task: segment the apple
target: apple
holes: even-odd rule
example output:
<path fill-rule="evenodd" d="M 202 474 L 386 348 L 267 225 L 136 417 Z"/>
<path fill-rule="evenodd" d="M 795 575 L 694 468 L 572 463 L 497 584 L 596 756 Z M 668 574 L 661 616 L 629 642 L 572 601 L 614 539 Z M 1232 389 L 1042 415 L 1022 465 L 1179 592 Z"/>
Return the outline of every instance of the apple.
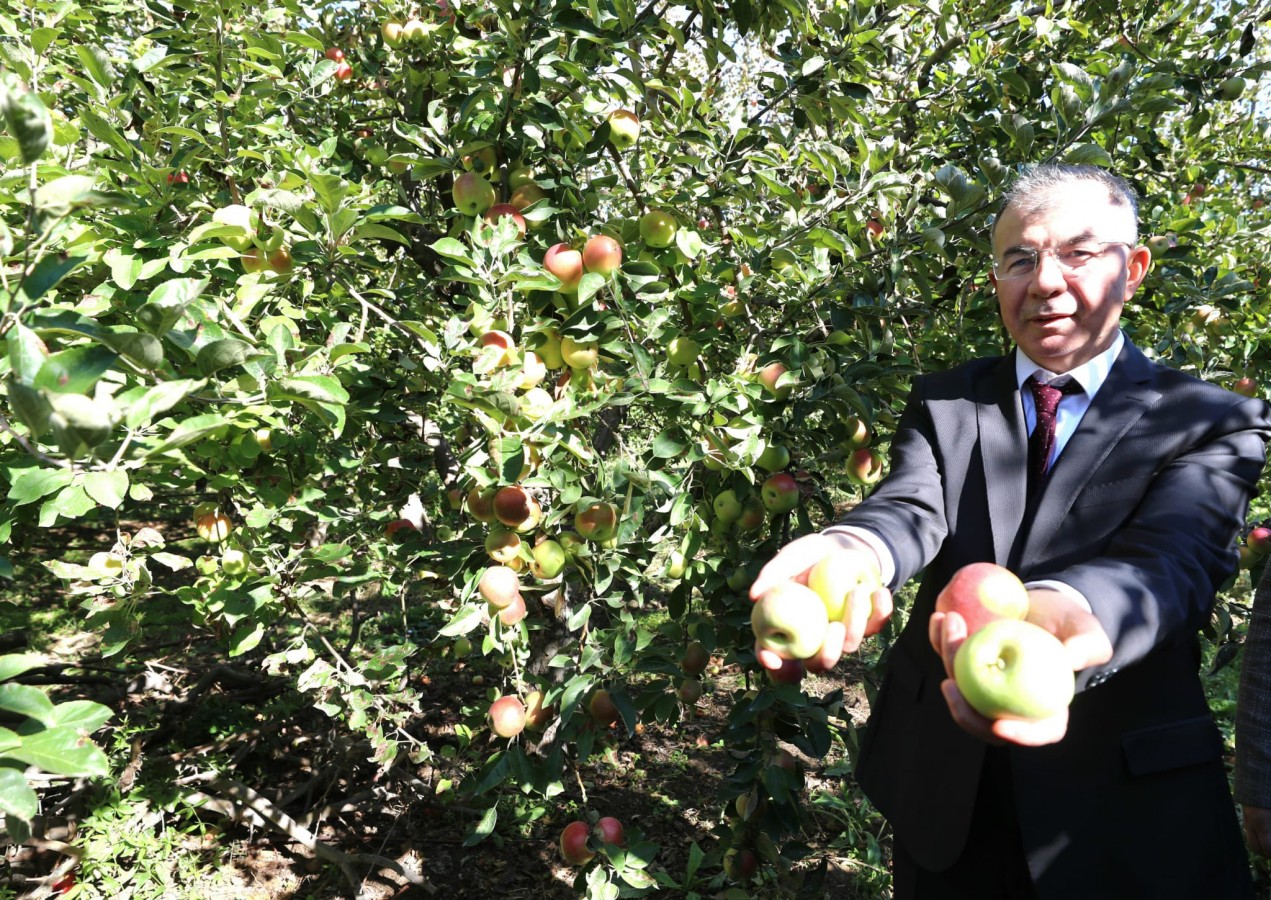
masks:
<path fill-rule="evenodd" d="M 733 881 L 748 882 L 754 875 L 758 868 L 758 857 L 751 848 L 732 848 L 726 852 L 723 861 L 723 868 L 727 877 Z"/>
<path fill-rule="evenodd" d="M 670 365 L 677 368 L 685 368 L 693 364 L 701 353 L 701 347 L 697 342 L 690 338 L 679 336 L 670 341 L 667 346 L 667 360 Z"/>
<path fill-rule="evenodd" d="M 576 513 L 574 521 L 575 530 L 584 538 L 600 543 L 610 539 L 616 534 L 619 514 L 617 507 L 607 502 L 593 502 Z"/>
<path fill-rule="evenodd" d="M 798 507 L 800 498 L 799 487 L 794 477 L 788 473 L 780 472 L 772 475 L 763 482 L 760 490 L 760 494 L 763 504 L 769 512 L 776 514 L 787 513 Z"/>
<path fill-rule="evenodd" d="M 739 530 L 744 533 L 754 532 L 761 528 L 766 518 L 766 509 L 760 497 L 749 496 L 744 502 L 742 513 L 736 523 Z"/>
<path fill-rule="evenodd" d="M 516 597 L 520 596 L 520 586 L 519 577 L 516 572 L 504 565 L 486 567 L 478 583 L 478 591 L 488 604 L 498 609 L 504 609 L 511 605 Z"/>
<path fill-rule="evenodd" d="M 519 699 L 513 696 L 504 696 L 494 701 L 488 709 L 488 718 L 493 732 L 501 738 L 511 738 L 520 734 L 525 727 L 527 715 L 525 707 Z"/>
<path fill-rule="evenodd" d="M 682 681 L 677 690 L 677 694 L 682 703 L 687 706 L 693 706 L 700 700 L 703 693 L 703 687 L 700 679 L 689 677 Z"/>
<path fill-rule="evenodd" d="M 862 448 L 855 451 L 849 456 L 846 469 L 849 479 L 859 485 L 869 485 L 875 483 L 882 477 L 883 459 L 876 451 L 870 448 Z"/>
<path fill-rule="evenodd" d="M 559 290 L 563 293 L 576 293 L 584 271 L 583 253 L 573 249 L 567 243 L 558 243 L 549 248 L 543 258 L 543 266 L 561 282 Z"/>
<path fill-rule="evenodd" d="M 1028 591 L 1018 577 L 1007 568 L 990 562 L 976 562 L 964 566 L 957 570 L 936 598 L 935 608 L 936 612 L 956 612 L 965 620 L 969 634 L 975 633 L 990 622 L 1004 618 L 1019 620 L 1027 615 L 1029 608 Z"/>
<path fill-rule="evenodd" d="M 201 538 L 211 543 L 222 543 L 227 540 L 232 530 L 232 525 L 227 515 L 214 506 L 210 509 L 205 508 L 196 509 L 195 516 L 196 531 Z M 199 507 L 205 507 L 202 503 Z"/>
<path fill-rule="evenodd" d="M 595 831 L 602 843 L 618 846 L 623 845 L 625 838 L 624 829 L 620 821 L 613 817 L 602 817 L 596 822 Z"/>
<path fill-rule="evenodd" d="M 384 530 L 384 534 L 387 539 L 395 543 L 400 542 L 401 538 L 397 538 L 397 533 L 402 530 L 416 530 L 414 523 L 408 519 L 402 518 L 387 523 Z"/>
<path fill-rule="evenodd" d="M 221 567 L 228 575 L 240 575 L 248 571 L 249 563 L 247 556 L 242 550 L 234 548 L 227 548 L 222 552 Z"/>
<path fill-rule="evenodd" d="M 560 350 L 562 361 L 572 369 L 588 369 L 598 361 L 598 342 L 587 340 L 580 341 L 568 336 L 561 338 L 561 346 Z"/>
<path fill-rule="evenodd" d="M 846 437 L 843 443 L 850 449 L 858 449 L 868 446 L 872 438 L 870 426 L 865 420 L 854 415 L 846 421 Z"/>
<path fill-rule="evenodd" d="M 1222 99 L 1230 101 L 1238 99 L 1245 91 L 1248 82 L 1242 77 L 1235 76 L 1224 79 L 1219 85 L 1218 90 L 1219 95 Z"/>
<path fill-rule="evenodd" d="M 541 387 L 533 387 L 526 392 L 518 403 L 518 409 L 520 414 L 531 421 L 540 421 L 546 417 L 554 404 L 554 400 L 550 393 Z"/>
<path fill-rule="evenodd" d="M 452 648 L 452 653 L 455 658 L 465 658 L 473 651 L 473 645 L 472 640 L 465 636 L 461 636 L 454 641 Z"/>
<path fill-rule="evenodd" d="M 985 625 L 967 638 L 957 651 L 954 661 L 954 677 L 959 690 L 971 707 L 988 718 L 1042 719 L 1058 714 L 1070 703 L 1074 695 L 1075 679 L 1068 653 L 1062 642 L 1045 629 L 1026 621 L 1014 619 L 998 619 Z"/>
<path fill-rule="evenodd" d="M 881 237 L 884 231 L 884 228 L 882 224 L 877 218 L 871 217 L 866 224 L 871 235 L 876 238 Z"/>
<path fill-rule="evenodd" d="M 533 168 L 519 161 L 510 168 L 508 175 L 508 185 L 513 191 L 525 185 L 534 183 L 535 174 Z"/>
<path fill-rule="evenodd" d="M 460 161 L 465 170 L 486 174 L 494 180 L 499 180 L 495 175 L 497 167 L 497 156 L 494 148 L 486 146 L 463 154 Z"/>
<path fill-rule="evenodd" d="M 257 215 L 248 207 L 242 205 L 234 204 L 213 211 L 212 221 L 220 225 L 231 226 L 237 230 L 233 233 L 219 236 L 222 242 L 236 251 L 243 253 L 252 247 L 256 234 Z"/>
<path fill-rule="evenodd" d="M 1255 397 L 1258 393 L 1258 384 L 1256 380 L 1249 376 L 1245 376 L 1236 381 L 1232 388 L 1234 392 L 1247 397 Z"/>
<path fill-rule="evenodd" d="M 489 556 L 497 562 L 507 565 L 519 557 L 522 541 L 519 535 L 514 531 L 497 526 L 490 531 L 485 540 L 484 545 Z"/>
<path fill-rule="evenodd" d="M 659 249 L 668 247 L 674 242 L 678 224 L 672 215 L 662 210 L 650 210 L 641 216 L 638 222 L 638 229 L 642 240 L 650 247 Z"/>
<path fill-rule="evenodd" d="M 456 178 L 452 190 L 452 195 L 456 208 L 466 215 L 472 216 L 481 215 L 494 205 L 497 198 L 494 188 L 487 179 L 478 173 L 469 171 L 463 173 Z"/>
<path fill-rule="evenodd" d="M 518 594 L 508 606 L 498 611 L 497 615 L 500 622 L 505 626 L 510 627 L 516 625 L 524 619 L 527 613 L 527 608 L 523 596 Z"/>
<path fill-rule="evenodd" d="M 268 260 L 264 253 L 258 248 L 254 247 L 250 247 L 240 255 L 240 262 L 245 273 L 251 274 L 268 270 Z"/>
<path fill-rule="evenodd" d="M 494 509 L 493 502 L 497 489 L 491 485 L 487 487 L 474 487 L 468 492 L 466 500 L 469 512 L 477 520 L 484 523 L 493 523 L 497 518 Z"/>
<path fill-rule="evenodd" d="M 180 171 L 167 174 L 167 182 L 174 185 L 181 186 L 189 184 L 190 180 L 189 172 L 184 171 Z"/>
<path fill-rule="evenodd" d="M 427 29 L 424 23 L 420 20 L 416 18 L 411 18 L 406 21 L 402 29 L 401 36 L 403 41 L 411 43 L 418 43 L 423 41 L 427 34 Z"/>
<path fill-rule="evenodd" d="M 715 515 L 718 520 L 731 523 L 739 519 L 743 511 L 743 505 L 733 489 L 728 489 L 716 495 L 712 502 L 712 507 Z"/>
<path fill-rule="evenodd" d="M 881 587 L 878 573 L 869 558 L 862 552 L 845 550 L 832 551 L 815 564 L 808 572 L 807 585 L 821 598 L 830 621 L 845 621 L 850 599 L 858 589 L 864 589 L 870 595 Z"/>
<path fill-rule="evenodd" d="M 563 368 L 565 364 L 561 351 L 562 342 L 560 336 L 556 331 L 549 329 L 542 332 L 543 341 L 536 347 L 536 351 L 549 371 Z"/>
<path fill-rule="evenodd" d="M 496 226 L 501 218 L 508 217 L 512 219 L 520 236 L 524 237 L 527 229 L 526 221 L 517 207 L 509 203 L 496 203 L 485 212 L 485 220 Z"/>
<path fill-rule="evenodd" d="M 530 570 L 538 579 L 551 579 L 560 573 L 566 565 L 567 557 L 564 549 L 558 541 L 550 539 L 546 539 L 537 543 L 532 550 L 533 559 L 530 565 Z"/>
<path fill-rule="evenodd" d="M 595 854 L 588 848 L 587 843 L 592 828 L 585 821 L 575 821 L 568 824 L 561 832 L 560 841 L 561 852 L 566 862 L 572 865 L 585 865 L 593 859 Z"/>
<path fill-rule="evenodd" d="M 1161 258 L 1174 244 L 1170 237 L 1165 235 L 1155 235 L 1145 240 L 1145 245 L 1149 250 L 1153 259 Z"/>
<path fill-rule="evenodd" d="M 784 384 L 778 387 L 778 380 L 789 370 L 782 362 L 772 362 L 760 369 L 758 376 L 760 381 L 768 392 L 778 401 L 784 401 L 788 399 L 793 389 L 793 385 L 789 383 Z"/>
<path fill-rule="evenodd" d="M 352 77 L 353 73 L 352 67 L 346 62 L 338 62 L 334 75 L 337 81 L 345 81 Z"/>
<path fill-rule="evenodd" d="M 679 549 L 673 551 L 669 554 L 665 572 L 666 576 L 671 579 L 677 580 L 683 578 L 687 567 L 687 560 L 685 556 Z"/>
<path fill-rule="evenodd" d="M 1251 550 L 1260 555 L 1265 554 L 1271 550 L 1271 528 L 1264 526 L 1257 526 L 1250 531 L 1246 539 L 1246 544 Z"/>
<path fill-rule="evenodd" d="M 539 502 L 518 485 L 509 485 L 498 489 L 494 497 L 493 503 L 496 517 L 503 525 L 523 533 L 534 529 L 542 517 L 542 510 Z"/>
<path fill-rule="evenodd" d="M 479 346 L 484 347 L 494 347 L 499 349 L 503 352 L 498 356 L 495 362 L 495 367 L 502 367 L 510 365 L 516 362 L 517 357 L 515 341 L 510 334 L 502 330 L 494 329 L 484 332 L 479 338 Z"/>
<path fill-rule="evenodd" d="M 338 63 L 344 61 L 345 55 L 341 49 L 336 47 L 330 47 L 325 52 L 325 58 Z"/>
<path fill-rule="evenodd" d="M 608 691 L 604 689 L 598 689 L 592 696 L 588 705 L 589 714 L 597 724 L 606 727 L 615 723 L 619 717 L 619 712 Z"/>
<path fill-rule="evenodd" d="M 519 211 L 523 211 L 530 206 L 548 197 L 547 193 L 536 183 L 530 182 L 515 188 L 508 199 L 508 203 Z"/>
<path fill-rule="evenodd" d="M 395 49 L 401 46 L 404 40 L 402 23 L 394 20 L 390 20 L 383 23 L 381 27 L 381 33 L 385 44 L 389 47 Z"/>
<path fill-rule="evenodd" d="M 535 351 L 526 351 L 523 355 L 521 366 L 521 374 L 517 382 L 517 388 L 524 390 L 529 390 L 535 388 L 547 377 L 547 367 L 542 358 Z"/>
<path fill-rule="evenodd" d="M 768 445 L 756 461 L 756 465 L 760 468 L 773 473 L 781 471 L 787 468 L 790 462 L 790 453 L 787 447 L 780 445 Z"/>
<path fill-rule="evenodd" d="M 829 622 L 825 605 L 819 595 L 806 586 L 792 582 L 781 582 L 766 591 L 754 604 L 751 617 L 751 625 L 759 646 L 775 653 L 784 659 L 802 660 L 812 656 L 821 649 Z"/>
<path fill-rule="evenodd" d="M 680 662 L 680 667 L 686 674 L 696 676 L 702 674 L 709 663 L 709 653 L 703 644 L 699 641 L 692 641 L 687 646 Z"/>
<path fill-rule="evenodd" d="M 290 251 L 284 247 L 275 250 L 268 256 L 268 266 L 270 270 L 278 274 L 287 274 L 291 272 L 293 268 L 293 260 Z"/>
<path fill-rule="evenodd" d="M 607 120 L 610 128 L 609 139 L 612 145 L 619 151 L 625 151 L 637 142 L 640 132 L 640 120 L 634 112 L 624 109 L 619 109 L 610 113 Z"/>
<path fill-rule="evenodd" d="M 594 235 L 588 239 L 584 245 L 581 255 L 583 265 L 587 271 L 599 274 L 607 278 L 620 268 L 622 261 L 622 246 L 618 241 L 608 235 Z"/>
<path fill-rule="evenodd" d="M 268 428 L 259 428 L 254 433 L 254 437 L 260 449 L 263 453 L 267 453 L 271 452 L 273 448 L 272 435 L 272 430 Z"/>
<path fill-rule="evenodd" d="M 538 730 L 546 726 L 556 714 L 556 708 L 551 705 L 544 705 L 545 695 L 540 690 L 533 690 L 526 695 L 524 703 L 526 714 L 526 726 L 532 730 Z"/>

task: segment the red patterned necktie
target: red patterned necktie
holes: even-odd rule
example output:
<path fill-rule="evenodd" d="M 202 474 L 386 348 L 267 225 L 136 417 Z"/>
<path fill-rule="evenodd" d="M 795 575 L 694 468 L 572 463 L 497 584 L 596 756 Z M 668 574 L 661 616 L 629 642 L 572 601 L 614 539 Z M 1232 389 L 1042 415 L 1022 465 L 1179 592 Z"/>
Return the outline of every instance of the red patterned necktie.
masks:
<path fill-rule="evenodd" d="M 1032 481 L 1039 484 L 1044 478 L 1049 468 L 1048 463 L 1054 446 L 1057 409 L 1062 396 L 1081 392 L 1083 388 L 1074 379 L 1068 379 L 1062 385 L 1044 384 L 1031 375 L 1027 382 L 1032 392 L 1035 403 L 1037 423 L 1029 440 L 1029 474 Z"/>

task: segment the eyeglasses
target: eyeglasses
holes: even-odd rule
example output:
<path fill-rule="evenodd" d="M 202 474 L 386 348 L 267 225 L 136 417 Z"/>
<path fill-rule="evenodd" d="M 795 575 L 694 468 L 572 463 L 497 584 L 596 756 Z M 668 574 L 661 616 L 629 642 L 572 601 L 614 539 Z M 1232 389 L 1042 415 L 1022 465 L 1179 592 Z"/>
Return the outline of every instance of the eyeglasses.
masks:
<path fill-rule="evenodd" d="M 1009 281 L 1033 276 L 1040 264 L 1041 258 L 1046 254 L 1052 254 L 1066 275 L 1078 270 L 1105 254 L 1110 247 L 1120 246 L 1132 249 L 1134 245 L 1129 242 L 1081 240 L 1057 249 L 1040 249 L 1028 247 L 1017 247 L 1010 250 L 999 260 L 995 260 L 991 270 L 998 281 Z"/>

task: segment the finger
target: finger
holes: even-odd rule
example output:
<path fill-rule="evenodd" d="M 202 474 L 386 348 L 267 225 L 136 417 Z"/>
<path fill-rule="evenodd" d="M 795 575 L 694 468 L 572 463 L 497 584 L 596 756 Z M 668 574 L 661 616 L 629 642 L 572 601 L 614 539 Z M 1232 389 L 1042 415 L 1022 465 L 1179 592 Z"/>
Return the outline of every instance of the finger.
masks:
<path fill-rule="evenodd" d="M 1069 637 L 1063 642 L 1073 666 L 1074 671 L 1079 671 L 1094 665 L 1101 665 L 1111 661 L 1113 649 L 1105 632 L 1101 628 L 1097 631 L 1084 631 Z"/>
<path fill-rule="evenodd" d="M 843 622 L 830 622 L 826 632 L 826 636 L 820 651 L 816 657 L 817 663 L 825 672 L 833 668 L 838 662 L 847 648 L 847 630 Z"/>
<path fill-rule="evenodd" d="M 880 588 L 871 595 L 871 613 L 865 629 L 865 636 L 876 634 L 883 629 L 893 611 L 893 601 L 891 592 L 886 588 Z"/>
<path fill-rule="evenodd" d="M 761 648 L 756 645 L 756 655 L 761 665 L 766 669 L 774 671 L 781 669 L 784 664 L 784 659 L 770 649 Z"/>
<path fill-rule="evenodd" d="M 993 722 L 976 712 L 965 700 L 952 678 L 943 681 L 940 687 L 955 723 L 973 736 L 992 744 L 1001 744 L 1005 742 L 993 732 Z"/>
<path fill-rule="evenodd" d="M 871 596 L 866 588 L 858 586 L 852 593 L 848 600 L 846 615 L 844 644 L 843 648 L 845 652 L 853 652 L 858 648 L 865 635 L 865 630 L 871 616 L 873 603 Z"/>
<path fill-rule="evenodd" d="M 946 612 L 940 626 L 940 652 L 945 665 L 948 676 L 952 679 L 954 671 L 954 662 L 958 648 L 962 645 L 968 635 L 968 631 L 965 619 L 959 614 L 955 612 Z"/>
<path fill-rule="evenodd" d="M 1005 741 L 1024 746 L 1042 746 L 1059 742 L 1067 732 L 1068 712 L 1066 708 L 1059 713 L 1046 719 L 1032 720 L 998 719 L 993 723 L 992 728 L 994 734 Z"/>
<path fill-rule="evenodd" d="M 929 641 L 933 649 L 938 654 L 942 653 L 942 624 L 945 614 L 942 612 L 936 612 L 931 615 L 928 623 Z"/>

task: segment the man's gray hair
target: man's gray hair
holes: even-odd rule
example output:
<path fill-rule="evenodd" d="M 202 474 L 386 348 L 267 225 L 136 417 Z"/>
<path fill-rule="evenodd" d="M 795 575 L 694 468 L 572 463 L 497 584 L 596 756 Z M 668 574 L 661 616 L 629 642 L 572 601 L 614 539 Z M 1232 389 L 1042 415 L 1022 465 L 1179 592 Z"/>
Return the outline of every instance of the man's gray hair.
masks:
<path fill-rule="evenodd" d="M 1036 213 L 1048 208 L 1056 194 L 1069 185 L 1084 182 L 1095 183 L 1106 188 L 1111 205 L 1129 207 L 1135 226 L 1134 240 L 1137 240 L 1138 209 L 1138 195 L 1134 188 L 1124 179 L 1096 166 L 1055 163 L 1033 165 L 1021 174 L 1004 196 L 998 219 L 1009 208 L 1015 207 L 1026 213 Z"/>

